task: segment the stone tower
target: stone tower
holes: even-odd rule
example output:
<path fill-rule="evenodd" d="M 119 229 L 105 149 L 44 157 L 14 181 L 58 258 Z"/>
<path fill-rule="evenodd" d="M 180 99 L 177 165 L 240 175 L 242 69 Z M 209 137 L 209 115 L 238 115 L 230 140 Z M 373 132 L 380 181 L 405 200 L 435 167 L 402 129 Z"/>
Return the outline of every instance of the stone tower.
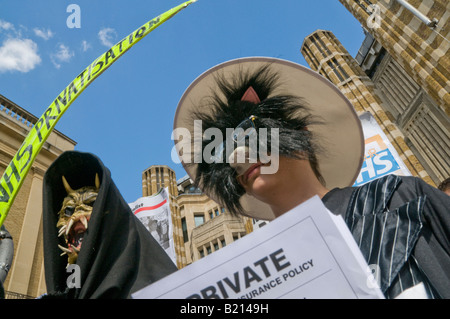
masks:
<path fill-rule="evenodd" d="M 385 111 L 386 106 L 373 82 L 343 46 L 333 33 L 329 31 L 318 30 L 307 37 L 306 37 L 301 48 L 301 52 L 312 69 L 324 76 L 338 87 L 354 106 L 357 113 L 370 112 L 375 118 L 409 170 L 415 176 L 420 177 L 430 184 L 435 185 L 427 172 L 405 142 L 405 139 L 403 134 L 396 124 L 392 122 Z"/>

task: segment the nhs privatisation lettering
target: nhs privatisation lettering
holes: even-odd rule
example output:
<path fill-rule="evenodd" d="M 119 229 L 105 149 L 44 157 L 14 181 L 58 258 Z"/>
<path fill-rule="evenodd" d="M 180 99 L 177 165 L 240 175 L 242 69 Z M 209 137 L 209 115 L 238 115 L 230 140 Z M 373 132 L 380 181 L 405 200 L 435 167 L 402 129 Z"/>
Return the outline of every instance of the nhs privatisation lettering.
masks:
<path fill-rule="evenodd" d="M 354 185 L 352 186 L 357 186 L 363 184 L 380 177 L 392 173 L 396 171 L 400 168 L 394 157 L 389 149 L 385 149 L 369 157 L 367 157 L 363 163 L 360 173 Z"/>
<path fill-rule="evenodd" d="M 103 55 L 97 59 L 78 75 L 54 101 L 46 110 L 33 127 L 35 134 L 38 138 L 41 144 L 45 137 L 57 120 L 65 111 L 69 105 L 69 102 L 74 99 L 76 95 L 90 83 L 92 79 L 106 69 L 116 58 L 116 54 L 120 54 L 134 42 L 144 36 L 147 31 L 155 27 L 162 20 L 160 15 L 143 26 L 115 45 Z M 40 146 L 33 149 L 33 142 L 28 142 L 28 136 L 24 143 L 14 159 L 4 172 L 0 184 L 0 203 L 9 203 L 12 194 L 22 179 L 21 174 L 31 163 L 32 157 L 40 150 Z M 74 22 L 70 20 L 70 27 L 69 20 L 73 16 L 68 16 L 68 28 L 81 27 Z M 69 5 L 68 10 L 80 9 L 78 6 Z M 22 164 L 21 160 L 24 156 L 28 156 L 26 163 Z M 128 46 L 124 48 L 124 41 L 128 41 Z M 20 164 L 16 165 L 15 161 Z"/>
<path fill-rule="evenodd" d="M 18 162 L 21 161 L 25 154 L 28 154 L 28 158 L 26 163 L 22 167 L 18 168 L 13 160 L 5 171 L 3 176 L 7 187 L 11 193 L 13 192 L 15 187 L 11 180 L 12 176 L 16 179 L 17 183 L 20 182 L 21 178 L 19 171 L 21 172 L 29 165 L 33 151 L 33 147 L 30 143 L 30 145 L 22 145 L 19 151 L 16 155 L 16 159 Z M 10 196 L 5 187 L 0 183 L 0 202 L 5 202 L 5 203 L 9 201 Z M 8 174 L 8 168 L 11 168 L 11 173 Z M 1 213 L 0 216 L 1 218 Z"/>

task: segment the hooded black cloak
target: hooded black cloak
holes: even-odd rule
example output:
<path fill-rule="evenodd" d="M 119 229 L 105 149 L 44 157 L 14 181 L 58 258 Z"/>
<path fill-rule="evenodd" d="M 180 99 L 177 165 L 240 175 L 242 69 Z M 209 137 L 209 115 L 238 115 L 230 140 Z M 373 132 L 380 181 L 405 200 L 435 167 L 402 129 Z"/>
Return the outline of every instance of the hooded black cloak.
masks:
<path fill-rule="evenodd" d="M 106 298 L 128 298 L 136 291 L 177 270 L 174 264 L 169 257 L 138 219 L 134 215 L 112 180 L 109 169 L 95 155 L 73 151 L 69 151 L 62 154 L 49 168 L 44 177 L 43 184 L 43 208 L 44 252 L 45 278 L 48 292 L 47 297 L 58 297 L 71 299 Z M 68 276 L 76 273 L 66 271 L 67 261 L 67 255 L 60 256 L 62 251 L 58 248 L 58 244 L 62 244 L 63 239 L 58 237 L 58 230 L 56 225 L 63 200 L 67 194 L 62 181 L 62 175 L 66 178 L 72 188 L 76 189 L 86 186 L 93 186 L 96 172 L 100 180 L 100 188 L 77 261 L 80 277 L 80 287 L 68 288 L 67 281 Z"/>

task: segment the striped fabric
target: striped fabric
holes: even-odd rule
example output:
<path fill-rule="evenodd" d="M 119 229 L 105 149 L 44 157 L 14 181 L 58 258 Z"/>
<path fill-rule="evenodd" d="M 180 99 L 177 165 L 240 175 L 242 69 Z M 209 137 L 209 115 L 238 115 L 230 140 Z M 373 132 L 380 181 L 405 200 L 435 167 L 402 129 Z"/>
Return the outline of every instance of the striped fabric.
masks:
<path fill-rule="evenodd" d="M 392 210 L 388 208 L 389 202 L 401 180 L 398 176 L 389 175 L 357 188 L 354 192 L 350 200 L 346 215 L 346 222 L 354 237 L 368 264 L 377 270 L 375 276 L 380 285 L 381 289 L 387 298 L 394 298 L 405 290 L 423 282 L 427 291 L 428 297 L 434 297 L 418 264 L 411 254 L 422 228 L 422 222 L 421 218 L 426 196 L 420 197 Z"/>

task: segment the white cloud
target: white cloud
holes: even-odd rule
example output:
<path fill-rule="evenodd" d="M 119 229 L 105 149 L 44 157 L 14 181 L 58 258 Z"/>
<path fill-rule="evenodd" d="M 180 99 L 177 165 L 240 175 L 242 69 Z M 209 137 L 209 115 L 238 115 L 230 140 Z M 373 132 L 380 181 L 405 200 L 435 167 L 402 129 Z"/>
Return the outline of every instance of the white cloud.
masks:
<path fill-rule="evenodd" d="M 57 46 L 57 50 L 55 53 L 51 54 L 51 59 L 56 68 L 60 68 L 62 63 L 66 63 L 69 62 L 74 55 L 74 52 L 70 51 L 69 47 L 61 43 Z"/>
<path fill-rule="evenodd" d="M 115 30 L 111 28 L 104 28 L 99 31 L 98 36 L 102 44 L 108 47 L 112 47 L 114 45 L 113 41 L 117 38 L 117 34 Z"/>
<path fill-rule="evenodd" d="M 53 37 L 54 35 L 54 33 L 49 29 L 45 30 L 45 29 L 34 28 L 33 30 L 36 36 L 37 36 L 45 40 L 47 40 Z"/>
<path fill-rule="evenodd" d="M 36 43 L 29 39 L 17 39 L 11 38 L 4 41 L 2 46 L 0 48 L 0 72 L 15 71 L 23 72 L 24 73 L 30 71 L 36 67 L 41 61 L 41 59 L 37 52 L 38 48 Z"/>
<path fill-rule="evenodd" d="M 10 23 L 6 21 L 0 19 L 0 29 L 7 30 L 14 30 L 14 28 L 13 24 Z"/>
<path fill-rule="evenodd" d="M 82 48 L 83 52 L 86 52 L 90 47 L 91 49 L 91 45 L 85 40 L 83 40 L 82 43 Z"/>

